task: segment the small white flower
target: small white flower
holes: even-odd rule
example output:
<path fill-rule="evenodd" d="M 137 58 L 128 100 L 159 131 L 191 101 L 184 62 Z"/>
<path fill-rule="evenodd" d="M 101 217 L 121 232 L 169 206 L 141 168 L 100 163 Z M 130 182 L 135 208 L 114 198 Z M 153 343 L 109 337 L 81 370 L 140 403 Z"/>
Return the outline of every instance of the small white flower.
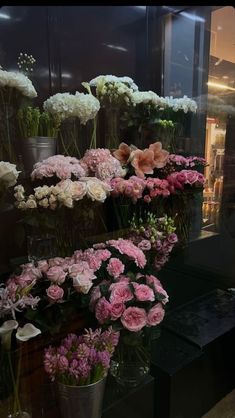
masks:
<path fill-rule="evenodd" d="M 20 341 L 24 341 L 23 342 L 27 341 L 32 338 L 37 336 L 37 335 L 41 334 L 41 331 L 32 324 L 28 323 L 26 324 L 25 324 L 23 328 L 19 327 L 16 334 L 16 338 Z"/>
<path fill-rule="evenodd" d="M 8 320 L 4 322 L 0 328 L 0 336 L 2 336 L 8 333 L 14 331 L 12 330 L 17 329 L 18 325 L 18 322 L 14 320 Z"/>

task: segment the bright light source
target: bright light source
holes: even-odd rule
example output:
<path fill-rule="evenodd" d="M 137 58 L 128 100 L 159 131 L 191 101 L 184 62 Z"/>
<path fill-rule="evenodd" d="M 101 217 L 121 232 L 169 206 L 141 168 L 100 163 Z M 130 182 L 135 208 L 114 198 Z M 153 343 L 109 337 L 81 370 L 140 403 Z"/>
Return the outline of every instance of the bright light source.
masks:
<path fill-rule="evenodd" d="M 0 12 L 0 19 L 8 19 L 6 20 L 11 19 L 10 15 L 9 15 L 5 13 Z"/>
<path fill-rule="evenodd" d="M 210 80 L 207 84 L 208 86 L 217 88 L 223 90 L 230 90 L 235 91 L 235 88 L 222 84 L 218 83 L 210 82 Z"/>

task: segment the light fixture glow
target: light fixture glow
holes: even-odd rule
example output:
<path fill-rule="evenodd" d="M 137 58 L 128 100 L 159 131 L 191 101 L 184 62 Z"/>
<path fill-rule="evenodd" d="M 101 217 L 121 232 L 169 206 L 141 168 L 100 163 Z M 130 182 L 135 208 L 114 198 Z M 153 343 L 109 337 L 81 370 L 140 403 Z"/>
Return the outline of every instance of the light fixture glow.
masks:
<path fill-rule="evenodd" d="M 213 87 L 224 90 L 230 90 L 235 91 L 235 88 L 222 84 L 213 82 L 208 81 L 210 82 L 207 82 L 207 85 L 211 87 Z"/>
<path fill-rule="evenodd" d="M 8 19 L 6 20 L 11 19 L 10 15 L 9 15 L 5 13 L 0 12 L 0 18 L 3 19 Z"/>

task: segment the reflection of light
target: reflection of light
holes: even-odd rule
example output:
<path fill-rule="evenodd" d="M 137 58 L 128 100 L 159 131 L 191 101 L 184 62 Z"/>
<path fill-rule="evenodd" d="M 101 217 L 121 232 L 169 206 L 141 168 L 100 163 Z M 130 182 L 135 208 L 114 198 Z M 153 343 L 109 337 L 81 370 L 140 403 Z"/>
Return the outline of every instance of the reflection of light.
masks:
<path fill-rule="evenodd" d="M 217 66 L 224 60 L 222 59 L 220 59 L 213 65 Z"/>
<path fill-rule="evenodd" d="M 146 6 L 134 6 L 134 7 L 145 11 L 146 10 Z"/>
<path fill-rule="evenodd" d="M 0 18 L 5 19 L 11 19 L 10 15 L 9 15 L 5 13 L 0 12 Z"/>
<path fill-rule="evenodd" d="M 217 28 L 218 32 L 220 30 L 222 30 L 222 26 L 219 26 L 218 24 Z"/>
<path fill-rule="evenodd" d="M 226 79 L 230 78 L 229 77 L 225 75 L 221 78 Z"/>
<path fill-rule="evenodd" d="M 63 78 L 67 78 L 68 79 L 72 78 L 71 74 L 69 73 L 62 73 L 61 75 Z"/>
<path fill-rule="evenodd" d="M 205 19 L 199 16 L 195 15 L 185 12 L 182 12 L 179 14 L 189 19 L 194 21 L 205 22 Z"/>
<path fill-rule="evenodd" d="M 107 44 L 103 43 L 103 45 L 107 46 L 109 48 L 118 50 L 126 52 L 128 51 L 127 49 L 121 46 L 117 45 Z"/>
<path fill-rule="evenodd" d="M 235 91 L 235 88 L 222 84 L 218 83 L 210 82 L 210 80 L 207 84 L 208 86 L 213 87 L 224 90 L 227 90 L 225 89 Z"/>

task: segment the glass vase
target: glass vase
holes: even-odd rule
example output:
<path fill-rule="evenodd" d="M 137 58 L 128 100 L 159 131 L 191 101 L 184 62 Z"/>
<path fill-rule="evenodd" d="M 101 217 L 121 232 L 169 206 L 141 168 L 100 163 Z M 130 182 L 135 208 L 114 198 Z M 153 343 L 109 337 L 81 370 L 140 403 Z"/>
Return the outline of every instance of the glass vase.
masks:
<path fill-rule="evenodd" d="M 16 114 L 14 106 L 8 102 L 2 102 L 0 108 L 0 160 L 7 161 L 17 164 L 17 156 L 15 147 L 16 131 Z"/>
<path fill-rule="evenodd" d="M 14 350 L 9 350 L 0 349 L 0 414 L 1 418 L 31 418 L 31 406 L 29 400 L 29 388 L 27 388 L 27 379 L 23 374 L 27 368 L 27 364 L 28 360 L 27 353 L 23 351 L 22 346 L 18 349 Z"/>
<path fill-rule="evenodd" d="M 81 157 L 81 152 L 80 147 L 79 140 L 81 140 L 81 128 L 80 123 L 78 118 L 74 117 L 70 117 L 62 122 L 59 132 L 58 137 L 58 154 L 62 154 L 62 155 L 75 157 L 80 159 Z"/>
<path fill-rule="evenodd" d="M 118 384 L 129 387 L 134 387 L 140 384 L 144 380 L 146 376 L 149 372 L 150 358 L 150 340 L 146 336 L 143 331 L 135 332 L 129 332 L 123 329 L 120 333 L 119 343 L 116 349 L 113 357 L 111 361 L 110 373 L 114 377 Z"/>
<path fill-rule="evenodd" d="M 120 125 L 119 116 L 119 111 L 118 107 L 107 107 L 109 108 L 105 108 L 105 146 L 109 149 L 116 149 L 119 147 L 120 141 L 120 136 L 119 123 Z"/>

